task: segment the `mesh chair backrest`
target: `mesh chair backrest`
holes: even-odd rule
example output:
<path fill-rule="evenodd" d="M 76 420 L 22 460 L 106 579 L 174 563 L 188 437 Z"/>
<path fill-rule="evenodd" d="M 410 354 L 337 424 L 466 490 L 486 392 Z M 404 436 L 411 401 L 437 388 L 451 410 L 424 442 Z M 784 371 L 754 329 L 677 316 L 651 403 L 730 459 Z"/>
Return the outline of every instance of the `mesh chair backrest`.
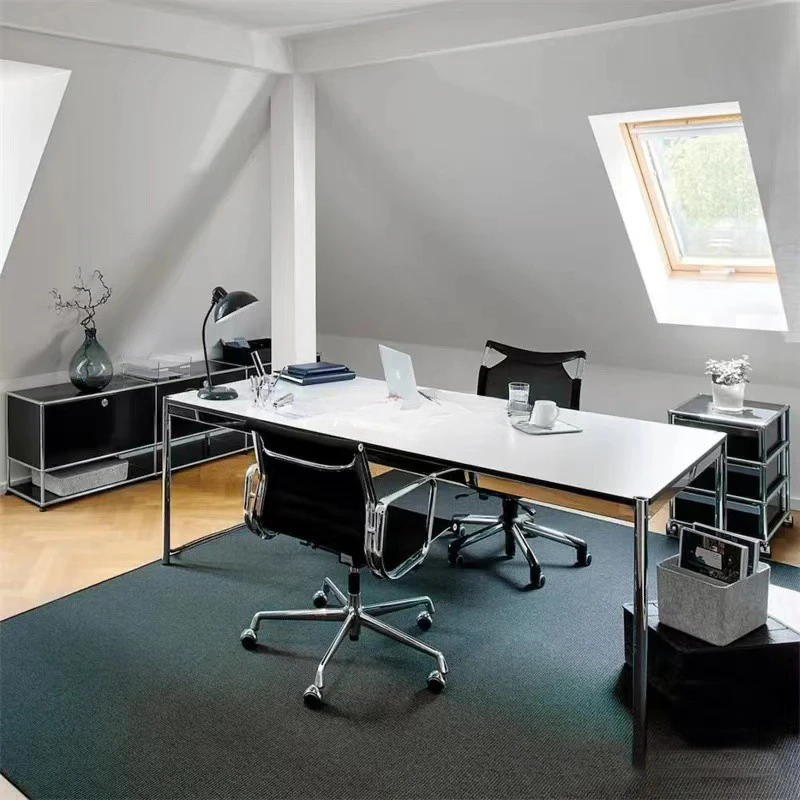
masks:
<path fill-rule="evenodd" d="M 525 382 L 530 385 L 530 403 L 543 399 L 555 401 L 559 407 L 578 409 L 580 404 L 581 378 L 586 351 L 550 352 L 533 352 L 488 340 L 484 354 L 484 360 L 479 372 L 477 394 L 503 398 L 508 398 L 508 383 L 514 381 Z"/>
<path fill-rule="evenodd" d="M 286 534 L 333 552 L 349 555 L 355 566 L 363 566 L 366 504 L 374 494 L 362 447 L 356 443 L 331 439 L 308 432 L 259 426 L 255 439 L 260 470 L 265 486 L 263 507 L 258 519 L 262 526 L 277 533 Z M 345 468 L 332 471 L 298 462 Z"/>

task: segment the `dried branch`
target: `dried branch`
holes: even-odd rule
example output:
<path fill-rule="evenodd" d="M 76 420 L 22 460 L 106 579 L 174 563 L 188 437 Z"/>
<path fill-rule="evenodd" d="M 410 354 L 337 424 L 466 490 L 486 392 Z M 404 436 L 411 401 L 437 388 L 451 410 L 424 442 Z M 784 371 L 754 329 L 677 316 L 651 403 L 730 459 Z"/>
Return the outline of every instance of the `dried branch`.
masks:
<path fill-rule="evenodd" d="M 110 287 L 106 283 L 101 270 L 94 270 L 89 280 L 96 279 L 103 289 L 101 296 L 95 300 L 90 283 L 85 282 L 80 268 L 79 267 L 77 283 L 72 288 L 76 295 L 72 300 L 65 300 L 57 289 L 53 288 L 50 293 L 54 300 L 54 309 L 60 313 L 67 311 L 76 311 L 81 314 L 80 323 L 86 330 L 94 330 L 96 326 L 94 320 L 98 308 L 107 303 L 112 294 Z"/>

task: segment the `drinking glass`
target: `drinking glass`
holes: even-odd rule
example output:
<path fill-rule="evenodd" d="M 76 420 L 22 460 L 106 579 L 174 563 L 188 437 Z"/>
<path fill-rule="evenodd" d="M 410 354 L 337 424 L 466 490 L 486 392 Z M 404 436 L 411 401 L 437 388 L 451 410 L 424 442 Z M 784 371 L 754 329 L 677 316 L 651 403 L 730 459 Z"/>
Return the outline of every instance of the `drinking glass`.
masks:
<path fill-rule="evenodd" d="M 528 383 L 520 382 L 510 382 L 508 386 L 508 397 L 507 412 L 510 417 L 516 417 L 529 416 L 531 409 L 529 403 L 530 387 Z"/>

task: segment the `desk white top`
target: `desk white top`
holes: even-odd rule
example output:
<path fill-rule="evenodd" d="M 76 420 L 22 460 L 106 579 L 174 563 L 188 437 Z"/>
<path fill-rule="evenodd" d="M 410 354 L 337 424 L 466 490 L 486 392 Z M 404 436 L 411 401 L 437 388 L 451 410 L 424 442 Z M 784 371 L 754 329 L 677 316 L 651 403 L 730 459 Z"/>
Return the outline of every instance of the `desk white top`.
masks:
<path fill-rule="evenodd" d="M 233 384 L 240 398 L 229 401 L 200 400 L 195 390 L 173 395 L 169 399 L 188 407 L 212 411 L 228 417 L 258 420 L 362 442 L 368 449 L 373 446 L 489 474 L 632 502 L 637 497 L 653 500 L 711 452 L 725 438 L 723 433 L 562 408 L 560 419 L 583 428 L 581 433 L 533 437 L 511 428 L 502 399 L 438 390 L 439 404 L 426 401 L 420 409 L 402 410 L 398 401 L 388 399 L 385 382 L 359 377 L 351 381 L 303 387 L 280 381 L 272 397 L 294 392 L 295 402 L 280 409 L 256 406 L 247 380 Z"/>

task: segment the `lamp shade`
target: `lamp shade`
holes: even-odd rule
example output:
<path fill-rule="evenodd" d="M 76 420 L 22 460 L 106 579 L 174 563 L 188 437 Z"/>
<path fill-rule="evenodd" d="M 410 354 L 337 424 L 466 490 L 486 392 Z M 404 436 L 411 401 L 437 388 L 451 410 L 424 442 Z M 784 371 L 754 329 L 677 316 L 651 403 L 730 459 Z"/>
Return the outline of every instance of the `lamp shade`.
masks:
<path fill-rule="evenodd" d="M 234 291 L 227 293 L 216 302 L 213 313 L 214 322 L 218 322 L 223 319 L 231 317 L 253 303 L 259 302 L 257 297 L 247 291 Z"/>

